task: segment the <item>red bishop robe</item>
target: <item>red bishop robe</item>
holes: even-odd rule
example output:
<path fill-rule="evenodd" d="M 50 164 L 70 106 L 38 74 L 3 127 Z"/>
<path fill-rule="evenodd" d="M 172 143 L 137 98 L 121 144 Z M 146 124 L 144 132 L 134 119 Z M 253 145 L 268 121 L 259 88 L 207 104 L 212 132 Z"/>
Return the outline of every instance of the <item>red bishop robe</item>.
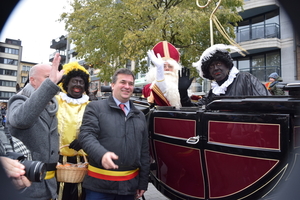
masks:
<path fill-rule="evenodd" d="M 152 89 L 150 88 L 151 84 L 151 83 L 144 86 L 142 93 L 144 96 L 146 98 L 150 96 L 151 96 L 151 91 L 154 98 L 155 103 L 160 106 L 171 106 L 170 104 L 161 91 L 157 86 L 155 83 L 152 88 Z"/>

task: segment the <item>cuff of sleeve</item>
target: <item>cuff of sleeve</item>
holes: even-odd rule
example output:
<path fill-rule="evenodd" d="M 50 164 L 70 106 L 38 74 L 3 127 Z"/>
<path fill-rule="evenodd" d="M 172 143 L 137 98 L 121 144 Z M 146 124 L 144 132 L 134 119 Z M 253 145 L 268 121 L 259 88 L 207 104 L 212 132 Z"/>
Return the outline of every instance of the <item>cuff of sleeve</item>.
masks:
<path fill-rule="evenodd" d="M 179 90 L 180 98 L 182 99 L 189 98 L 188 95 L 188 94 L 187 90 Z"/>
<path fill-rule="evenodd" d="M 183 91 L 181 92 L 180 93 L 180 100 L 183 107 L 185 107 L 192 106 L 190 98 L 189 98 L 186 90 L 185 92 Z"/>

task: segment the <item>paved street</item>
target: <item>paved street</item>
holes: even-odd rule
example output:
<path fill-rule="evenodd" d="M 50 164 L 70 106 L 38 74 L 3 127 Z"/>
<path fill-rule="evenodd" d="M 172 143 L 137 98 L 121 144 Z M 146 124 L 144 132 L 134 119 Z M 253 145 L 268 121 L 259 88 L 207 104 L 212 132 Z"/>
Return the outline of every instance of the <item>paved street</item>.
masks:
<path fill-rule="evenodd" d="M 156 189 L 152 183 L 149 183 L 148 188 L 148 190 L 146 191 L 144 196 L 146 200 L 168 200 L 168 198 L 164 196 Z"/>
<path fill-rule="evenodd" d="M 4 132 L 4 128 L 3 125 L 2 127 L 0 123 L 1 128 L 0 126 L 0 131 L 3 132 Z"/>

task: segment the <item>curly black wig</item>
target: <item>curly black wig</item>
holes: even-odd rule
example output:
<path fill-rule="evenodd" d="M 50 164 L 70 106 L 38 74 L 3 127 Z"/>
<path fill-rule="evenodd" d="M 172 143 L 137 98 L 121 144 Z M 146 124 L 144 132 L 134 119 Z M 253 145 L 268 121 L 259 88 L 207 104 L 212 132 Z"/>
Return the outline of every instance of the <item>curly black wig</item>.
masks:
<path fill-rule="evenodd" d="M 71 78 L 79 76 L 80 77 L 84 80 L 85 85 L 84 89 L 87 95 L 89 94 L 89 75 L 84 72 L 81 70 L 74 70 L 70 71 L 67 75 L 64 75 L 61 82 L 62 82 L 62 86 L 65 91 L 69 90 L 68 89 L 67 87 Z"/>
<path fill-rule="evenodd" d="M 213 55 L 212 57 L 211 57 L 207 60 L 202 62 L 201 68 L 203 73 L 203 77 L 209 79 L 209 80 L 213 80 L 214 79 L 210 74 L 209 70 L 209 66 L 210 66 L 212 62 L 216 61 L 220 61 L 224 63 L 227 68 L 229 68 L 229 70 L 231 70 L 233 66 L 233 60 L 230 55 L 229 52 L 225 52 L 217 50 Z"/>

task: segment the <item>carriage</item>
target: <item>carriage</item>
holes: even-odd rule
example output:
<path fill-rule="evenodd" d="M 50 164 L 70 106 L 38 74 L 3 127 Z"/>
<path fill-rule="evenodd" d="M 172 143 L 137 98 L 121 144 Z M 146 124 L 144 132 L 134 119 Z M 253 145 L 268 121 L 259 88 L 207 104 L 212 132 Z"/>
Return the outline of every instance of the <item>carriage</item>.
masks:
<path fill-rule="evenodd" d="M 188 199 L 192 200 L 213 199 L 217 200 L 236 199 L 270 199 L 280 191 L 281 185 L 289 180 L 299 161 L 300 133 L 300 122 L 299 118 L 300 106 L 300 84 L 285 84 L 284 89 L 290 94 L 286 96 L 250 97 L 228 97 L 218 98 L 204 108 L 192 107 L 177 108 L 157 106 L 150 109 L 142 98 L 133 97 L 136 106 L 144 112 L 147 117 L 149 132 L 151 159 L 151 167 L 150 180 L 159 191 L 170 199 Z"/>

